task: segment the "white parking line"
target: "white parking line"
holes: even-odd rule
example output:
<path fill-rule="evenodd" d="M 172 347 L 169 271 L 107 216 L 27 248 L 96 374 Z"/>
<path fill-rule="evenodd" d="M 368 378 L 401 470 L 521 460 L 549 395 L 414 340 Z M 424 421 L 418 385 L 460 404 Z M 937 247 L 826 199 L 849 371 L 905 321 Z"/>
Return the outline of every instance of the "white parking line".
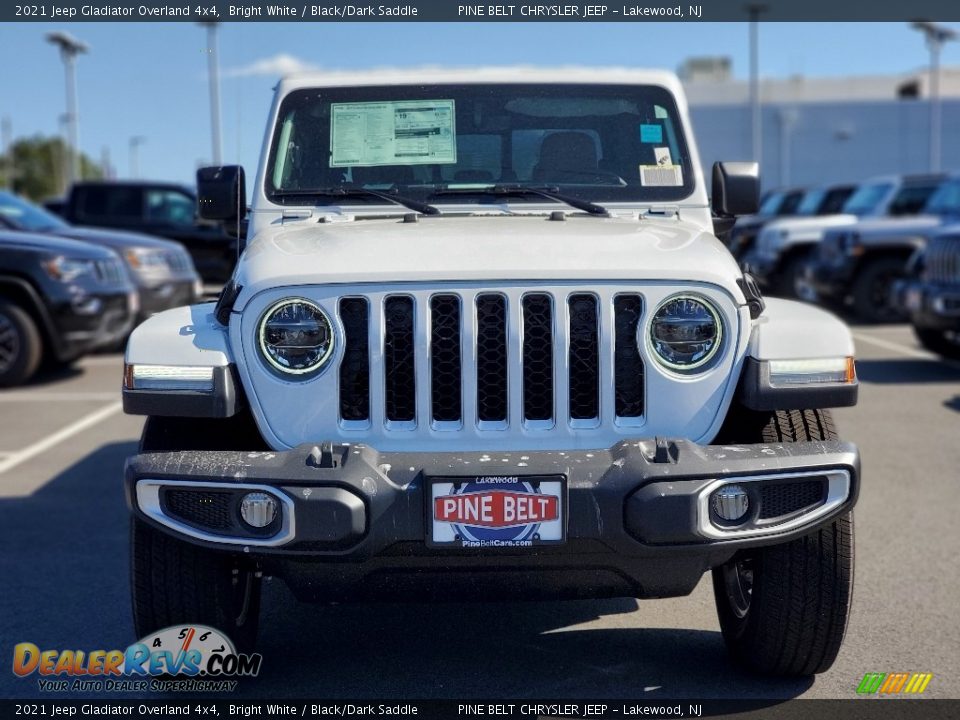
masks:
<path fill-rule="evenodd" d="M 97 402 L 115 400 L 119 392 L 55 392 L 33 391 L 13 391 L 0 393 L 0 402 Z"/>
<path fill-rule="evenodd" d="M 41 440 L 19 451 L 11 453 L 0 460 L 0 475 L 50 448 L 99 423 L 122 410 L 122 403 L 118 401 L 97 410 L 83 417 Z"/>

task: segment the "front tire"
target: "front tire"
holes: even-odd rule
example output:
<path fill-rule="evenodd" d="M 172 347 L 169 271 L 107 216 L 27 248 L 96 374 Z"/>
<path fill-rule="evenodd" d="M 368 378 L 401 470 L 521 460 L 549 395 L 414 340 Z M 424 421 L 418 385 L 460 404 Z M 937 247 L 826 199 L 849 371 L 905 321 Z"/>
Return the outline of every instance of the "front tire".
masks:
<path fill-rule="evenodd" d="M 827 671 L 835 661 L 845 634 L 852 596 L 854 565 L 853 514 L 849 512 L 805 536 L 783 544 L 741 551 L 726 564 L 713 570 L 713 587 L 722 634 L 730 654 L 737 663 L 755 672 L 777 676 L 805 676 Z M 754 437 L 741 437 L 740 442 L 790 442 L 837 439 L 830 414 L 822 409 L 754 414 L 753 423 L 742 424 Z"/>
<path fill-rule="evenodd" d="M 42 340 L 36 324 L 28 313 L 19 306 L 4 300 L 0 299 L 0 387 L 9 387 L 19 385 L 30 379 L 39 367 L 42 355 Z"/>
<path fill-rule="evenodd" d="M 255 645 L 259 622 L 261 590 L 261 577 L 258 569 L 249 559 L 232 553 L 206 549 L 173 537 L 134 516 L 131 520 L 130 536 L 132 609 L 135 628 L 138 638 L 176 624 L 205 624 L 224 632 L 242 652 L 252 650 Z M 225 420 L 149 417 L 145 424 L 140 444 L 140 452 L 168 452 L 178 450 L 258 449 L 265 446 L 248 412 Z"/>
<path fill-rule="evenodd" d="M 889 294 L 894 281 L 905 276 L 905 260 L 894 257 L 884 257 L 867 262 L 859 271 L 852 287 L 853 311 L 857 318 L 868 323 L 886 323 L 901 322 L 907 319 L 903 309 L 891 305 Z"/>

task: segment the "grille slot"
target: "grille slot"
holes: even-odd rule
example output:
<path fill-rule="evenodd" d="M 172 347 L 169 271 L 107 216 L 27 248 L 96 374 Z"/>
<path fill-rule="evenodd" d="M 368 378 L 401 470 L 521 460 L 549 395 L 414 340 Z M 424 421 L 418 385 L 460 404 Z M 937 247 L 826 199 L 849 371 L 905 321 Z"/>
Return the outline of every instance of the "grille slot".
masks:
<path fill-rule="evenodd" d="M 415 384 L 414 299 L 408 296 L 388 296 L 384 304 L 384 365 L 386 420 L 397 422 L 413 422 L 416 417 Z"/>
<path fill-rule="evenodd" d="M 433 295 L 430 301 L 431 313 L 431 399 L 433 420 L 437 422 L 459 422 L 462 416 L 461 387 L 462 364 L 461 351 L 461 310 L 459 297 L 451 294 Z"/>
<path fill-rule="evenodd" d="M 642 301 L 639 295 L 621 294 L 614 298 L 614 322 L 615 326 L 614 369 L 615 413 L 617 417 L 628 418 L 642 417 L 644 411 L 644 366 L 637 344 L 637 331 L 642 309 Z"/>
<path fill-rule="evenodd" d="M 568 301 L 569 314 L 569 406 L 571 419 L 593 419 L 599 417 L 599 346 L 598 309 L 596 296 L 588 294 L 571 295 Z"/>
<path fill-rule="evenodd" d="M 523 397 L 524 419 L 534 421 L 547 421 L 553 419 L 553 313 L 551 297 L 543 292 L 524 295 L 522 302 L 523 312 Z"/>
<path fill-rule="evenodd" d="M 339 304 L 339 313 L 345 336 L 345 347 L 339 375 L 340 410 L 341 419 L 356 422 L 370 420 L 370 376 L 368 327 L 369 323 L 369 307 L 365 298 L 343 298 Z"/>
<path fill-rule="evenodd" d="M 826 500 L 826 483 L 822 480 L 809 480 L 811 481 L 770 484 L 762 486 L 760 492 L 760 504 L 758 518 L 762 520 L 772 519 L 797 513 L 818 506 Z"/>
<path fill-rule="evenodd" d="M 234 493 L 211 490 L 200 491 L 192 490 L 166 489 L 163 494 L 163 503 L 166 514 L 189 524 L 207 529 L 220 530 L 230 530 L 234 525 L 232 510 Z"/>
<path fill-rule="evenodd" d="M 481 422 L 502 422 L 508 419 L 507 370 L 508 364 L 506 302 L 505 296 L 497 294 L 481 294 L 476 299 L 477 327 L 476 352 L 478 417 Z"/>
<path fill-rule="evenodd" d="M 928 281 L 951 284 L 960 282 L 960 237 L 952 236 L 943 236 L 931 240 L 925 252 L 924 262 L 925 266 L 924 275 Z"/>
<path fill-rule="evenodd" d="M 110 260 L 97 260 L 94 265 L 96 278 L 101 282 L 107 284 L 119 284 L 123 279 L 124 272 L 119 260 Z"/>

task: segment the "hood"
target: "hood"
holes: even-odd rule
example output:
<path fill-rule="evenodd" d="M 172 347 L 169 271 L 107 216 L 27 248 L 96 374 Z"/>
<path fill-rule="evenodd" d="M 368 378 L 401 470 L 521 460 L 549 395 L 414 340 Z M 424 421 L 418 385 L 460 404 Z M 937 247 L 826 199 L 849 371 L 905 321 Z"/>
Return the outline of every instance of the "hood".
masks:
<path fill-rule="evenodd" d="M 39 253 L 48 253 L 68 256 L 72 258 L 97 260 L 102 259 L 114 259 L 118 256 L 111 250 L 92 244 L 44 234 L 19 232 L 15 231 L 0 231 L 0 252 L 6 248 L 14 248 L 22 250 L 33 250 Z"/>
<path fill-rule="evenodd" d="M 829 215 L 806 217 L 795 217 L 776 220 L 767 224 L 764 228 L 763 233 L 786 233 L 791 235 L 798 234 L 818 234 L 829 228 L 851 225 L 858 221 L 858 217 L 851 214 L 836 214 Z"/>
<path fill-rule="evenodd" d="M 925 233 L 942 225 L 944 221 L 941 217 L 929 215 L 930 216 L 920 216 L 874 219 L 859 222 L 851 229 L 861 235 L 906 235 L 916 233 Z"/>
<path fill-rule="evenodd" d="M 186 252 L 184 246 L 177 242 L 139 233 L 120 231 L 100 228 L 70 227 L 55 230 L 55 235 L 106 246 L 118 250 L 136 247 Z"/>
<path fill-rule="evenodd" d="M 425 217 L 413 224 L 397 218 L 324 223 L 313 222 L 262 231 L 254 238 L 238 264 L 236 279 L 243 288 L 237 307 L 258 292 L 279 286 L 399 282 L 583 280 L 646 280 L 697 281 L 719 285 L 740 298 L 735 282 L 742 275 L 731 255 L 717 239 L 694 226 L 675 220 L 661 220 L 570 216 L 564 221 L 552 221 L 542 216 Z"/>

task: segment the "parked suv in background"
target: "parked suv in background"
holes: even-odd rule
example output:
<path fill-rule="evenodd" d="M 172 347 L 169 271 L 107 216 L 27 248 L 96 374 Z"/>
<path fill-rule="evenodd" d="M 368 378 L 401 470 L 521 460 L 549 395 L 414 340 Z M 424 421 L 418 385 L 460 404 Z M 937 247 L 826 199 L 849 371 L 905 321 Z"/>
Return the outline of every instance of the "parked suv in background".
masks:
<path fill-rule="evenodd" d="M 813 299 L 807 280 L 806 268 L 825 232 L 832 228 L 849 227 L 863 218 L 914 215 L 921 211 L 942 180 L 941 176 L 926 175 L 922 176 L 893 176 L 872 179 L 860 185 L 844 204 L 842 213 L 817 217 L 776 220 L 764 226 L 760 233 L 753 252 L 741 259 L 741 266 L 755 277 L 762 287 L 779 296 Z"/>
<path fill-rule="evenodd" d="M 50 236 L 0 230 L 0 387 L 20 384 L 30 378 L 44 358 L 53 363 L 66 363 L 93 349 L 112 344 L 125 337 L 132 327 L 138 301 L 138 296 L 119 257 L 110 250 L 86 243 Z"/>
<path fill-rule="evenodd" d="M 496 600 L 685 596 L 711 571 L 722 634 L 736 662 L 769 675 L 810 675 L 831 667 L 843 639 L 853 584 L 853 509 L 860 485 L 858 450 L 838 440 L 828 409 L 857 400 L 852 337 L 838 318 L 810 305 L 761 297 L 713 231 L 732 217 L 756 210 L 759 181 L 754 163 L 717 163 L 708 195 L 680 81 L 670 73 L 632 70 L 503 68 L 472 71 L 425 69 L 296 76 L 279 82 L 261 157 L 247 248 L 218 302 L 159 313 L 135 329 L 126 348 L 123 397 L 127 413 L 147 415 L 139 453 L 127 461 L 124 482 L 131 511 L 132 607 L 138 637 L 186 621 L 223 628 L 244 648 L 256 639 L 262 575 L 281 577 L 299 598 L 327 603 L 374 598 Z M 245 210 L 245 176 L 239 167 L 214 167 L 198 172 L 199 207 L 206 217 L 236 225 Z"/>
<path fill-rule="evenodd" d="M 763 226 L 775 218 L 789 216 L 795 214 L 805 195 L 805 191 L 799 187 L 790 189 L 780 189 L 771 191 L 764 196 L 757 212 L 737 219 L 727 239 L 727 244 L 734 257 L 738 258 L 747 253 L 752 248 L 758 233 Z"/>
<path fill-rule="evenodd" d="M 145 181 L 88 181 L 73 184 L 66 198 L 56 202 L 64 219 L 74 225 L 100 227 L 139 232 L 174 240 L 185 246 L 193 259 L 193 263 L 206 283 L 222 284 L 229 278 L 237 258 L 237 240 L 218 226 L 198 221 L 196 196 L 191 190 L 177 184 Z"/>
<path fill-rule="evenodd" d="M 188 305 L 199 300 L 202 294 L 202 283 L 185 248 L 178 243 L 138 233 L 74 227 L 44 209 L 8 192 L 0 191 L 0 227 L 27 232 L 35 232 L 60 236 L 104 246 L 116 251 L 124 261 L 139 293 L 138 322 L 157 312 L 182 305 Z"/>
<path fill-rule="evenodd" d="M 818 298 L 833 304 L 847 304 L 858 319 L 870 322 L 901 322 L 906 316 L 903 305 L 892 300 L 891 288 L 893 283 L 904 276 L 907 260 L 945 225 L 960 221 L 960 176 L 951 176 L 944 180 L 930 197 L 920 215 L 913 217 L 868 219 L 844 228 L 828 230 L 809 264 L 808 279 Z"/>
<path fill-rule="evenodd" d="M 919 342 L 928 349 L 949 358 L 960 359 L 960 224 L 946 228 L 932 237 L 923 249 L 918 251 L 908 264 L 910 278 L 898 283 L 894 296 L 902 301 L 902 309 L 909 317 Z"/>

